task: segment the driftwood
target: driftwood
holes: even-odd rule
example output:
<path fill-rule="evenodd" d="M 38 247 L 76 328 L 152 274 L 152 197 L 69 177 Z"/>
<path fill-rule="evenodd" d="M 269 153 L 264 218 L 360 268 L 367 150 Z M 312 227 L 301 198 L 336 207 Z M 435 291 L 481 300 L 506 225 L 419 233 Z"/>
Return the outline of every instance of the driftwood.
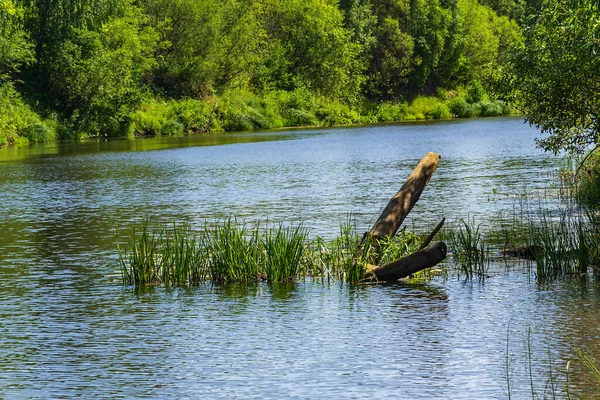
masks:
<path fill-rule="evenodd" d="M 377 239 L 395 235 L 403 222 L 416 203 L 419 199 L 422 192 L 440 163 L 440 155 L 435 153 L 429 152 L 421 159 L 398 192 L 393 196 L 368 234 L 374 251 L 374 257 L 370 260 L 372 264 L 377 264 L 379 260 L 379 247 L 377 243 Z"/>
<path fill-rule="evenodd" d="M 368 234 L 373 237 L 382 237 L 395 235 L 402 223 L 418 200 L 428 182 L 440 163 L 440 155 L 435 153 L 429 152 L 421 159 L 402 187 L 392 198 Z"/>
<path fill-rule="evenodd" d="M 444 224 L 446 218 L 443 218 L 433 231 L 425 240 L 418 251 L 405 257 L 382 266 L 377 265 L 380 258 L 379 239 L 395 235 L 403 222 L 418 200 L 428 182 L 440 163 L 440 155 L 430 152 L 422 158 L 399 191 L 394 195 L 372 228 L 366 236 L 366 245 L 370 245 L 374 254 L 366 268 L 367 276 L 366 280 L 389 281 L 401 279 L 424 269 L 434 266 L 446 258 L 446 245 L 442 242 L 429 246 L 429 244 Z"/>
<path fill-rule="evenodd" d="M 445 216 L 438 224 L 430 234 L 423 242 L 418 250 L 422 250 L 426 248 L 431 242 L 435 236 L 441 229 L 443 226 L 445 222 Z"/>
<path fill-rule="evenodd" d="M 410 255 L 382 266 L 367 265 L 368 276 L 367 280 L 386 281 L 396 280 L 404 278 L 421 270 L 435 266 L 446 258 L 447 251 L 446 246 L 443 242 L 438 242 L 424 249 L 422 249 Z"/>

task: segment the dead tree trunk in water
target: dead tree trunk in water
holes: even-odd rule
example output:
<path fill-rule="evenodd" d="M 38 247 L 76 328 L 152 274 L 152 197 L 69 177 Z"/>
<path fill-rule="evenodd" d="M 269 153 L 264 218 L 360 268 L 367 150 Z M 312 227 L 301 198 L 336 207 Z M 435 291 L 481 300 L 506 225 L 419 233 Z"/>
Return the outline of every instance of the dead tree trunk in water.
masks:
<path fill-rule="evenodd" d="M 382 266 L 367 265 L 367 269 L 368 275 L 366 280 L 383 281 L 389 281 L 401 279 L 409 276 L 424 269 L 435 266 L 446 258 L 447 251 L 446 246 L 443 242 L 439 242 L 420 250 L 405 257 Z"/>
<path fill-rule="evenodd" d="M 380 248 L 379 239 L 396 234 L 402 223 L 419 199 L 422 192 L 440 163 L 440 155 L 429 151 L 419 162 L 402 187 L 392 198 L 366 237 L 365 245 L 371 246 L 374 254 L 366 268 L 367 280 L 387 281 L 401 279 L 421 270 L 435 266 L 446 258 L 446 245 L 441 242 L 425 248 L 440 229 L 446 219 L 443 219 L 425 241 L 420 250 L 408 256 L 383 266 L 378 266 L 380 255 Z"/>

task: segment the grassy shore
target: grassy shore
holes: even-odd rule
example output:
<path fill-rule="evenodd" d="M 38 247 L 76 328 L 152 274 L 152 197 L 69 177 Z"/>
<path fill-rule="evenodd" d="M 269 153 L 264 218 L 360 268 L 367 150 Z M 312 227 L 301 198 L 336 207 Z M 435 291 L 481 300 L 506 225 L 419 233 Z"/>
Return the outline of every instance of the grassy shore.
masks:
<path fill-rule="evenodd" d="M 87 132 L 74 129 L 68 122 L 59 120 L 56 116 L 42 117 L 38 115 L 14 93 L 5 93 L 4 99 L 0 98 L 0 146 L 62 140 L 73 140 L 97 137 L 165 136 L 190 134 L 261 130 L 290 127 L 338 126 L 437 119 L 466 118 L 515 114 L 515 110 L 506 103 L 499 100 L 490 99 L 484 91 L 479 92 L 465 89 L 453 91 L 439 91 L 436 96 L 418 97 L 409 102 L 405 101 L 376 103 L 365 101 L 349 104 L 315 95 L 307 90 L 298 89 L 291 92 L 277 91 L 259 95 L 246 91 L 231 91 L 201 99 L 165 99 L 150 97 L 122 123 L 104 126 L 101 130 Z"/>

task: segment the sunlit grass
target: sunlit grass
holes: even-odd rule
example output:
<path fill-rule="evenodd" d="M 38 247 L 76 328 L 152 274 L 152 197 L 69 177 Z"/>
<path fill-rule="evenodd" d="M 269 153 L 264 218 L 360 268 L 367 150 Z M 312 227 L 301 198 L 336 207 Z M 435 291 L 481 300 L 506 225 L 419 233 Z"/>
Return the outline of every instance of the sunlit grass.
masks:
<path fill-rule="evenodd" d="M 486 256 L 486 247 L 480 229 L 480 225 L 476 225 L 475 219 L 466 221 L 461 219 L 457 228 L 449 230 L 449 246 L 459 267 L 459 270 L 465 274 L 467 278 L 471 278 L 475 276 L 482 277 L 486 277 L 489 263 Z"/>
<path fill-rule="evenodd" d="M 159 285 L 172 286 L 195 285 L 208 281 L 225 283 L 262 281 L 275 282 L 291 281 L 306 277 L 325 280 L 341 281 L 356 284 L 365 278 L 367 261 L 372 257 L 372 246 L 357 233 L 356 226 L 349 220 L 341 226 L 338 237 L 329 240 L 319 237 L 309 240 L 309 231 L 301 224 L 296 226 L 279 224 L 243 224 L 231 217 L 224 221 L 204 224 L 195 232 L 187 223 L 166 225 L 154 223 L 148 219 L 132 226 L 124 244 L 117 238 L 122 278 L 125 285 Z M 417 250 L 420 244 L 420 237 L 402 230 L 398 235 L 380 241 L 381 265 L 395 260 Z"/>

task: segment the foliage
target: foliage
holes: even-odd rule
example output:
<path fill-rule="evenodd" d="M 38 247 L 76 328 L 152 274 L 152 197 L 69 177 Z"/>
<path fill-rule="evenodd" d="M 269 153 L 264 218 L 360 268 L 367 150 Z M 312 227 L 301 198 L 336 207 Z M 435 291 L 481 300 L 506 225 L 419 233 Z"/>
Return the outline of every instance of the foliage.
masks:
<path fill-rule="evenodd" d="M 578 201 L 587 207 L 592 209 L 596 209 L 600 208 L 600 153 L 596 150 L 580 167 L 578 176 L 575 177 L 577 185 L 576 192 L 576 197 Z"/>
<path fill-rule="evenodd" d="M 0 83 L 7 81 L 13 73 L 18 72 L 22 65 L 27 65 L 34 61 L 34 54 L 32 46 L 22 25 L 22 8 L 16 6 L 12 0 L 3 0 L 0 4 Z"/>
<path fill-rule="evenodd" d="M 319 237 L 313 240 L 308 240 L 308 230 L 301 225 L 250 225 L 239 223 L 232 217 L 220 222 L 205 223 L 199 233 L 194 232 L 188 223 L 174 223 L 169 227 L 144 219 L 141 224 L 132 226 L 126 239 L 117 238 L 121 272 L 124 284 L 141 286 L 155 284 L 171 286 L 196 285 L 206 281 L 226 283 L 259 281 L 280 282 L 306 277 L 343 281 L 353 284 L 359 283 L 365 276 L 365 266 L 371 247 L 362 242 L 355 225 L 348 221 L 340 227 L 340 235 L 335 239 L 327 241 Z M 382 262 L 392 261 L 417 250 L 420 241 L 418 237 L 403 230 L 395 237 L 381 241 Z"/>
<path fill-rule="evenodd" d="M 7 143 L 27 137 L 31 141 L 59 139 L 232 131 L 315 125 L 327 126 L 369 122 L 499 114 L 490 84 L 506 67 L 506 51 L 519 43 L 521 34 L 513 15 L 520 7 L 492 2 L 487 6 L 467 0 L 340 0 L 267 0 L 259 2 L 243 0 L 60 0 L 0 0 L 0 84 L 15 104 L 11 109 L 29 110 L 13 121 L 3 120 L 1 134 Z M 477 80 L 490 97 L 474 101 L 471 107 L 448 103 L 454 96 L 427 101 L 428 96 L 467 86 Z M 489 99 L 488 106 L 475 104 Z M 2 118 L 7 118 L 6 106 Z"/>
<path fill-rule="evenodd" d="M 524 111 L 527 121 L 541 129 L 547 136 L 539 141 L 540 146 L 555 153 L 565 150 L 573 154 L 582 152 L 590 145 L 597 144 L 599 140 L 600 124 L 598 117 L 600 113 L 600 82 L 598 75 L 600 68 L 600 11 L 595 0 L 561 1 L 546 1 L 542 2 L 542 10 L 530 23 L 525 35 L 525 42 L 512 59 L 512 68 L 505 78 L 519 107 Z"/>

